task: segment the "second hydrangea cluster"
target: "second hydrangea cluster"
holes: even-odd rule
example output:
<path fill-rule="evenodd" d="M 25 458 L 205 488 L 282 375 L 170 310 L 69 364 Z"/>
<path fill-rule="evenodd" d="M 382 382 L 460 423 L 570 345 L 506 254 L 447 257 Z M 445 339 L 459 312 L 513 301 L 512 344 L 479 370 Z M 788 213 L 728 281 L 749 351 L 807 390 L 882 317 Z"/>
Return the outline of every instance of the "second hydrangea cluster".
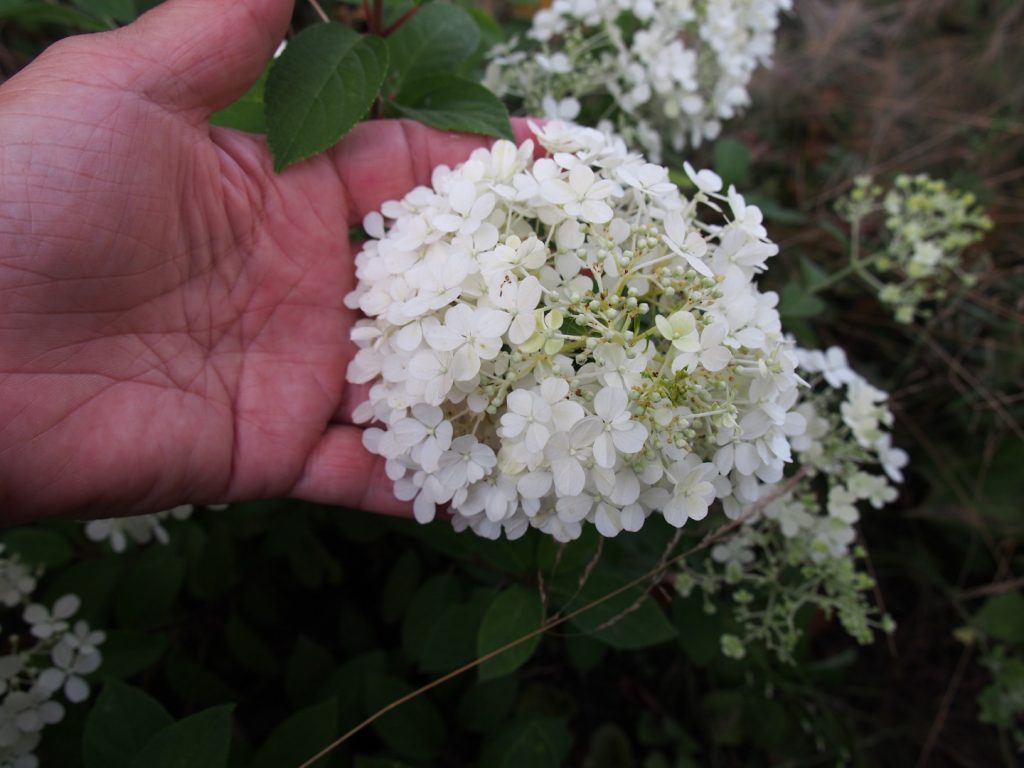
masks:
<path fill-rule="evenodd" d="M 368 400 L 355 412 L 358 420 L 381 423 L 364 431 L 367 449 L 384 457 L 398 497 L 413 501 L 418 520 L 431 520 L 438 505 L 449 504 L 456 525 L 487 537 L 520 536 L 532 525 L 563 541 L 576 538 L 588 521 L 606 536 L 639 529 L 649 514 L 660 513 L 675 527 L 704 516 L 717 498 L 733 516 L 757 498 L 763 484 L 778 482 L 791 455 L 790 439 L 805 432 L 806 419 L 795 411 L 800 380 L 792 347 L 782 334 L 774 293 L 761 293 L 753 280 L 778 249 L 767 238 L 760 212 L 711 172 L 687 170 L 699 190 L 690 200 L 682 196 L 665 169 L 627 151 L 622 141 L 592 129 L 552 122 L 535 133 L 546 156 L 535 160 L 533 141 L 478 150 L 458 169 L 436 168 L 431 187 L 419 187 L 364 221 L 371 238 L 357 259 L 358 286 L 346 302 L 366 314 L 351 333 L 360 348 L 348 372 L 351 382 L 372 383 Z"/>
<path fill-rule="evenodd" d="M 610 116 L 620 136 L 644 149 L 650 158 L 658 161 L 668 147 L 678 151 L 718 137 L 723 123 L 749 105 L 748 85 L 755 69 L 771 62 L 780 13 L 791 8 L 791 0 L 557 0 L 551 6 L 536 13 L 525 41 L 514 40 L 493 49 L 485 83 L 499 95 L 522 99 L 525 113 L 586 122 L 580 111 L 589 109 L 591 121 Z"/>

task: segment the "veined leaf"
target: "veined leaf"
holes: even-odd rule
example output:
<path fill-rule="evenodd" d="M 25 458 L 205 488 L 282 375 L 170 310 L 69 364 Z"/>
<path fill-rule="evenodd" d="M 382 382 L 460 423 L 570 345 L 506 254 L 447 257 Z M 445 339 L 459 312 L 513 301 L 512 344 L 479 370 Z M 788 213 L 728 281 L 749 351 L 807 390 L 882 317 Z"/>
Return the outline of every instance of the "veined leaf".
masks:
<path fill-rule="evenodd" d="M 379 92 L 387 71 L 388 56 L 387 45 L 378 37 L 364 37 L 339 24 L 330 23 L 310 27 L 295 37 L 271 67 L 265 89 L 265 111 L 268 142 L 278 171 L 293 163 L 307 158 L 332 146 L 368 113 Z"/>
<path fill-rule="evenodd" d="M 439 129 L 472 133 L 514 140 L 508 112 L 502 102 L 484 86 L 453 75 L 434 75 L 417 79 L 405 84 L 392 105 L 403 115 Z"/>
<path fill-rule="evenodd" d="M 391 71 L 397 75 L 400 82 L 416 77 L 443 72 L 449 72 L 471 56 L 477 49 L 480 39 L 479 27 L 470 15 L 462 8 L 443 2 L 434 2 L 422 7 L 388 38 Z"/>

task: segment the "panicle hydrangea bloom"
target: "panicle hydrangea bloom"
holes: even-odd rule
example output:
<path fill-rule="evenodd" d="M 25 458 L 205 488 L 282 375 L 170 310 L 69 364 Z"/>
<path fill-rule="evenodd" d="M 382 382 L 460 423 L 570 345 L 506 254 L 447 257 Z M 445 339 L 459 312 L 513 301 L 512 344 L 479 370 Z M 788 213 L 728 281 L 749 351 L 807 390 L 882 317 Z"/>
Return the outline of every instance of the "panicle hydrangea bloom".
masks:
<path fill-rule="evenodd" d="M 84 523 L 84 532 L 87 538 L 96 542 L 109 541 L 112 550 L 119 553 L 126 551 L 130 541 L 142 546 L 154 540 L 161 544 L 168 544 L 169 535 L 163 523 L 169 519 L 180 520 L 188 519 L 194 511 L 193 505 L 186 504 L 167 510 L 155 513 L 126 517 L 109 518 L 92 520 Z M 224 509 L 228 505 L 207 505 L 207 509 Z"/>
<path fill-rule="evenodd" d="M 791 0 L 554 0 L 550 8 L 537 11 L 525 41 L 513 40 L 492 50 L 485 83 L 498 94 L 521 99 L 526 114 L 542 114 L 551 119 L 576 120 L 589 104 L 597 116 L 614 112 L 615 128 L 629 143 L 641 146 L 652 160 L 659 161 L 666 145 L 676 151 L 718 137 L 723 121 L 732 118 L 749 104 L 748 84 L 757 66 L 770 64 L 780 12 L 791 8 Z"/>
<path fill-rule="evenodd" d="M 760 211 L 712 173 L 686 167 L 699 191 L 689 199 L 668 181 L 668 171 L 627 150 L 623 142 L 597 130 L 554 122 L 534 130 L 546 156 L 535 160 L 532 140 L 519 147 L 505 140 L 475 152 L 462 166 L 435 168 L 431 187 L 420 187 L 365 218 L 370 239 L 356 259 L 358 285 L 345 301 L 366 315 L 351 332 L 360 349 L 347 371 L 350 382 L 371 384 L 368 400 L 355 411 L 357 421 L 378 423 L 363 432 L 367 449 L 384 457 L 397 498 L 413 501 L 418 521 L 433 520 L 437 505 L 449 504 L 456 525 L 487 537 L 517 537 L 533 526 L 563 541 L 577 538 L 586 522 L 606 536 L 639 529 L 650 514 L 662 514 L 673 526 L 704 518 L 717 499 L 732 517 L 757 498 L 763 485 L 779 482 L 792 455 L 791 440 L 806 431 L 806 417 L 795 410 L 800 382 L 792 345 L 781 333 L 776 294 L 758 291 L 755 278 L 778 248 L 767 239 Z"/>
<path fill-rule="evenodd" d="M 875 289 L 880 300 L 891 307 L 897 322 L 907 323 L 932 314 L 931 304 L 941 301 L 960 286 L 975 285 L 982 262 L 967 263 L 963 257 L 965 250 L 980 241 L 994 225 L 972 194 L 949 188 L 945 182 L 923 174 L 911 175 L 897 175 L 891 188 L 885 190 L 868 176 L 858 177 L 851 192 L 837 203 L 837 212 L 855 229 L 855 240 L 865 252 L 852 254 L 852 263 L 862 278 Z M 877 214 L 883 216 L 878 234 L 872 237 L 864 222 Z"/>
<path fill-rule="evenodd" d="M 95 672 L 103 662 L 98 647 L 105 639 L 104 632 L 92 630 L 84 620 L 73 621 L 80 606 L 80 599 L 72 594 L 62 596 L 51 606 L 30 602 L 40 571 L 28 568 L 16 555 L 6 553 L 0 544 L 0 586 L 4 605 L 9 609 L 20 608 L 20 617 L 15 611 L 4 615 L 0 639 L 4 646 L 0 656 L 0 766 L 15 768 L 38 768 L 38 760 L 34 753 L 44 728 L 63 719 L 65 706 L 57 699 L 60 694 L 69 703 L 80 703 L 88 698 L 91 689 L 82 676 Z M 11 624 L 24 627 L 24 631 L 10 632 Z"/>
<path fill-rule="evenodd" d="M 742 636 L 722 641 L 725 655 L 741 653 L 744 643 L 758 642 L 788 660 L 799 638 L 797 615 L 805 605 L 814 605 L 829 614 L 836 614 L 847 631 L 860 642 L 870 642 L 873 629 L 892 630 L 891 618 L 877 616 L 866 594 L 874 582 L 857 566 L 865 552 L 855 545 L 855 525 L 865 504 L 878 509 L 895 500 L 908 458 L 904 451 L 893 447 L 888 429 L 894 418 L 886 405 L 887 395 L 850 368 L 843 350 L 834 347 L 824 351 L 796 350 L 799 373 L 808 381 L 794 410 L 804 419 L 805 431 L 789 439 L 800 474 L 760 489 L 760 503 L 749 507 L 737 532 L 711 549 L 703 563 L 682 563 L 676 587 L 685 595 L 698 586 L 707 598 L 728 585 L 734 598 L 732 609 Z"/>

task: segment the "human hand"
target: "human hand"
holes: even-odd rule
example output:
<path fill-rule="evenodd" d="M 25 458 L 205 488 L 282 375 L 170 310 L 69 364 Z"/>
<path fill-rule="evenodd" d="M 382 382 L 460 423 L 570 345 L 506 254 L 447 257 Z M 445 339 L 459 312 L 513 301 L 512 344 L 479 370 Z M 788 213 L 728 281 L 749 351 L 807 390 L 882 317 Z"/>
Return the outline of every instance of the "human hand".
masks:
<path fill-rule="evenodd" d="M 208 126 L 208 116 L 246 92 L 284 34 L 293 8 L 290 0 L 171 0 L 124 29 L 62 40 L 0 88 L 0 505 L 6 524 L 59 513 L 86 516 L 149 512 L 187 501 L 214 502 L 285 495 L 385 512 L 403 512 L 377 458 L 365 452 L 350 415 L 361 394 L 345 386 L 345 371 L 353 350 L 347 335 L 355 316 L 342 305 L 355 280 L 348 228 L 382 203 L 428 181 L 434 165 L 458 163 L 487 139 L 438 133 L 404 120 L 362 123 L 334 149 L 275 176 L 264 137 Z"/>

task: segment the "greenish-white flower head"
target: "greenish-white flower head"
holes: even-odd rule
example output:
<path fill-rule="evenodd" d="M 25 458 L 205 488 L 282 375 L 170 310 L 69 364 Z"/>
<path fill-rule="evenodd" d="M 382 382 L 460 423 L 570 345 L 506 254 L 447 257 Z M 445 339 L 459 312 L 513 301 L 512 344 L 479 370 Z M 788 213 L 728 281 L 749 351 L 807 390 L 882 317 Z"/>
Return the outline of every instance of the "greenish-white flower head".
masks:
<path fill-rule="evenodd" d="M 973 286 L 977 280 L 977 270 L 984 265 L 979 259 L 969 263 L 964 256 L 965 250 L 980 241 L 992 227 L 992 221 L 977 204 L 974 195 L 950 188 L 945 182 L 922 175 L 899 175 L 889 189 L 885 189 L 866 176 L 858 177 L 851 192 L 837 203 L 837 212 L 857 230 L 858 247 L 865 252 L 853 255 L 858 268 L 867 272 L 863 277 L 875 287 L 879 300 L 891 308 L 898 323 L 907 323 L 930 316 L 938 303 L 956 292 Z M 865 234 L 864 222 L 874 217 L 882 219 L 880 233 L 872 238 Z"/>
<path fill-rule="evenodd" d="M 795 409 L 800 381 L 791 344 L 782 334 L 774 293 L 762 293 L 753 280 L 778 249 L 767 238 L 759 210 L 711 173 L 687 169 L 699 191 L 688 199 L 668 180 L 668 170 L 628 151 L 621 140 L 595 130 L 555 122 L 535 131 L 544 157 L 535 158 L 534 144 L 498 143 L 454 169 L 437 168 L 431 188 L 419 188 L 366 218 L 365 228 L 372 237 L 357 259 L 358 286 L 346 301 L 367 316 L 352 331 L 360 350 L 348 370 L 349 381 L 371 384 L 369 400 L 356 411 L 357 419 L 381 423 L 364 431 L 367 449 L 385 457 L 397 497 L 413 501 L 418 520 L 432 520 L 437 505 L 448 503 L 457 527 L 470 527 L 480 535 L 517 537 L 533 526 L 563 541 L 576 538 L 588 522 L 606 536 L 639 529 L 650 514 L 661 514 L 675 527 L 706 516 L 717 499 L 731 515 L 753 500 L 764 484 L 778 482 L 792 456 L 790 440 L 807 426 Z"/>

